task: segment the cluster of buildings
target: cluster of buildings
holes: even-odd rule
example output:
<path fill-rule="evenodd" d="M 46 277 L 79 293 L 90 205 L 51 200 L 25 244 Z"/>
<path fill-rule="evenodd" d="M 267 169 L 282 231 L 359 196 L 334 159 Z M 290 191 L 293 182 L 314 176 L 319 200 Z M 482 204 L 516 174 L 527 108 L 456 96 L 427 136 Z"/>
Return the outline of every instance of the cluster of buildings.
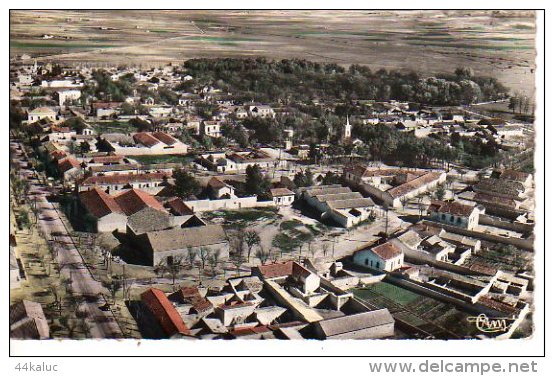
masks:
<path fill-rule="evenodd" d="M 294 261 L 254 266 L 250 275 L 228 279 L 222 287 L 217 289 L 198 286 L 182 287 L 168 295 L 155 287 L 142 293 L 136 315 L 146 338 L 251 339 L 365 339 L 390 338 L 394 336 L 394 319 L 387 309 L 373 309 L 354 298 L 352 294 L 338 287 L 312 269 Z"/>
<path fill-rule="evenodd" d="M 392 126 L 402 132 L 411 132 L 417 137 L 421 138 L 436 134 L 444 134 L 449 135 L 456 134 L 460 137 L 479 137 L 485 140 L 492 137 L 497 143 L 511 146 L 518 145 L 516 141 L 525 135 L 526 129 L 524 124 L 516 123 L 499 118 L 477 118 L 473 114 L 460 110 L 429 108 L 422 107 L 417 104 L 392 100 L 388 102 L 360 101 L 361 105 L 368 107 L 369 116 L 362 116 L 359 120 L 362 124 L 368 126 L 382 124 Z"/>
<path fill-rule="evenodd" d="M 199 144 L 204 140 L 221 141 L 226 126 L 240 127 L 240 121 L 249 118 L 274 119 L 282 109 L 259 103 L 237 103 L 230 94 L 207 85 L 190 91 L 174 89 L 193 79 L 172 65 L 145 71 L 137 68 L 106 69 L 112 80 L 134 79 L 135 89 L 122 101 L 108 101 L 86 95 L 82 87 L 94 81 L 92 69 L 62 69 L 38 64 L 15 66 L 10 74 L 12 99 L 19 100 L 26 117 L 25 125 L 37 129 L 40 155 L 47 174 L 58 177 L 74 199 L 66 214 L 86 231 L 116 234 L 124 243 L 135 263 L 151 266 L 169 265 L 196 252 L 227 260 L 231 249 L 225 226 L 205 220 L 202 214 L 216 211 L 271 207 L 285 212 L 292 206 L 310 209 L 321 222 L 348 229 L 376 221 L 388 221 L 388 211 L 404 212 L 408 203 L 436 196 L 435 192 L 448 183 L 446 170 L 402 168 L 392 166 L 370 167 L 362 163 L 338 167 L 340 183 L 298 187 L 292 183 L 293 167 L 308 160 L 311 146 L 293 144 L 294 129 L 285 130 L 283 147 L 240 148 L 235 143 L 222 150 Z M 387 309 L 355 297 L 350 288 L 382 281 L 446 302 L 466 311 L 510 318 L 519 325 L 531 309 L 526 298 L 533 279 L 527 272 L 503 270 L 502 266 L 477 257 L 492 244 L 510 245 L 527 252 L 533 248 L 534 194 L 532 174 L 501 168 L 440 200 L 431 199 L 417 219 L 390 233 L 380 231 L 378 239 L 358 246 L 340 262 L 335 260 L 323 271 L 308 261 L 291 260 L 253 266 L 250 275 L 227 279 L 222 287 L 186 286 L 168 294 L 154 287 L 143 292 L 133 311 L 145 338 L 260 339 L 350 339 L 395 338 L 398 318 Z M 503 144 L 524 135 L 522 127 L 493 119 L 468 119 L 464 113 L 442 113 L 395 101 L 366 103 L 371 109 L 371 116 L 359 119 L 363 125 L 388 124 L 422 137 L 435 133 L 456 133 L 462 137 L 493 137 Z M 25 301 L 10 309 L 10 331 L 13 337 L 49 338 L 41 308 Z M 200 185 L 200 193 L 184 196 L 177 193 L 175 172 L 184 166 L 164 158 L 189 155 L 191 161 L 189 170 Z M 241 192 L 248 166 L 258 166 L 271 183 L 266 198 Z M 10 283 L 17 286 L 19 270 L 10 246 Z M 351 120 L 347 117 L 341 140 L 353 143 Z M 199 117 L 198 104 L 214 104 L 212 114 Z M 177 96 L 171 105 L 159 93 L 168 88 Z M 28 105 L 28 96 L 44 105 Z M 318 144 L 319 152 L 330 145 Z"/>

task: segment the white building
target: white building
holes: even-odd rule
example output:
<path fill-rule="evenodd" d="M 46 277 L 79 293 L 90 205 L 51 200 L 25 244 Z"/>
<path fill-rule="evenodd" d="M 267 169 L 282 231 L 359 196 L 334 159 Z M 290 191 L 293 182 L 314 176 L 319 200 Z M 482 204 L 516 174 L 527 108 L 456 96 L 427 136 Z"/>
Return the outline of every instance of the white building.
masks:
<path fill-rule="evenodd" d="M 28 122 L 35 122 L 44 119 L 48 119 L 54 121 L 58 120 L 58 112 L 55 110 L 51 108 L 47 107 L 39 107 L 27 112 L 28 113 Z"/>
<path fill-rule="evenodd" d="M 463 228 L 471 230 L 477 228 L 479 221 L 480 210 L 475 206 L 466 205 L 455 202 L 433 201 L 429 207 L 428 211 L 429 211 L 431 220 L 449 225 Z"/>
<path fill-rule="evenodd" d="M 60 106 L 65 106 L 66 102 L 76 100 L 80 98 L 81 96 L 81 91 L 79 90 L 62 90 L 57 92 L 58 101 Z"/>
<path fill-rule="evenodd" d="M 362 266 L 384 271 L 390 272 L 402 267 L 404 259 L 404 255 L 401 249 L 389 241 L 380 245 L 370 248 L 357 251 L 353 256 L 353 262 Z"/>
<path fill-rule="evenodd" d="M 217 138 L 221 137 L 221 127 L 219 122 L 217 121 L 204 121 L 202 124 L 202 133 L 210 137 Z"/>
<path fill-rule="evenodd" d="M 294 201 L 295 196 L 294 192 L 293 192 L 286 188 L 272 188 L 274 189 L 270 189 L 270 191 L 273 201 L 276 206 L 291 206 Z"/>

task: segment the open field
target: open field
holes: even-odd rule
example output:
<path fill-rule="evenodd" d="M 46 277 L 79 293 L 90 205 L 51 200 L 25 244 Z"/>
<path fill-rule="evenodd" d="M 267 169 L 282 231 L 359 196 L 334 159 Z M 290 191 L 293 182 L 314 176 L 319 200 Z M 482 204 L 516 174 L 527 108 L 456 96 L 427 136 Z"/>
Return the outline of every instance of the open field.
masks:
<path fill-rule="evenodd" d="M 426 73 L 451 72 L 457 66 L 470 66 L 479 74 L 493 76 L 512 89 L 532 94 L 534 90 L 535 26 L 533 12 L 448 11 L 410 11 L 400 12 L 378 11 L 149 11 L 11 11 L 10 44 L 12 56 L 25 53 L 46 60 L 69 63 L 156 65 L 169 62 L 178 62 L 191 58 L 264 56 L 277 59 L 288 58 L 301 58 L 340 64 L 364 64 L 374 69 L 411 69 Z M 49 39 L 43 39 L 44 35 L 53 36 Z"/>

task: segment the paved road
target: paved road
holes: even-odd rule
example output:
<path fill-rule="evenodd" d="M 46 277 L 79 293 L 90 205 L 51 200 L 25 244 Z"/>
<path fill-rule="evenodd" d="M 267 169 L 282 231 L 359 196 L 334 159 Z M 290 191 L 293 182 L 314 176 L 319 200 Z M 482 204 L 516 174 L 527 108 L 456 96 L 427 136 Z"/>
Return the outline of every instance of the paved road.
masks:
<path fill-rule="evenodd" d="M 82 259 L 60 217 L 60 213 L 56 209 L 47 199 L 48 192 L 45 186 L 38 181 L 36 173 L 24 167 L 23 153 L 20 148 L 16 153 L 15 159 L 19 161 L 22 167 L 21 175 L 27 177 L 30 185 L 29 193 L 37 198 L 37 206 L 40 212 L 38 224 L 47 240 L 52 240 L 52 234 L 56 234 L 56 238 L 60 240 L 61 245 L 57 255 L 57 260 L 61 268 L 61 273 L 63 277 L 71 279 L 71 291 L 74 296 L 89 298 L 79 305 L 79 310 L 86 313 L 86 321 L 90 330 L 91 338 L 121 338 L 122 334 L 119 326 L 115 320 L 111 311 L 102 311 L 98 307 L 106 303 L 104 297 L 96 298 L 104 289 L 100 282 L 96 281 Z M 11 146 L 17 147 L 21 145 L 12 142 Z"/>

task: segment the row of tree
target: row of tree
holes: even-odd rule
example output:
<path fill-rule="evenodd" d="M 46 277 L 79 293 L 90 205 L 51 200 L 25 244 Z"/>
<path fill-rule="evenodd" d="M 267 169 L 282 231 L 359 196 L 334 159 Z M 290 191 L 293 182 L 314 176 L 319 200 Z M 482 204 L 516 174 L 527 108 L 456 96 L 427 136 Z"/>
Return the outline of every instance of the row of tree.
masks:
<path fill-rule="evenodd" d="M 472 69 L 457 69 L 455 73 L 450 75 L 438 75 L 434 77 L 424 77 L 414 72 L 403 72 L 381 69 L 374 72 L 364 65 L 352 65 L 347 69 L 332 63 L 321 63 L 298 59 L 274 61 L 263 58 L 240 59 L 229 58 L 225 59 L 189 59 L 183 64 L 188 73 L 194 77 L 197 84 L 216 84 L 225 91 L 234 93 L 238 99 L 288 103 L 300 102 L 307 103 L 316 98 L 331 100 L 373 99 L 385 101 L 392 99 L 411 101 L 433 105 L 457 105 L 506 98 L 508 90 L 494 78 L 474 76 Z"/>

